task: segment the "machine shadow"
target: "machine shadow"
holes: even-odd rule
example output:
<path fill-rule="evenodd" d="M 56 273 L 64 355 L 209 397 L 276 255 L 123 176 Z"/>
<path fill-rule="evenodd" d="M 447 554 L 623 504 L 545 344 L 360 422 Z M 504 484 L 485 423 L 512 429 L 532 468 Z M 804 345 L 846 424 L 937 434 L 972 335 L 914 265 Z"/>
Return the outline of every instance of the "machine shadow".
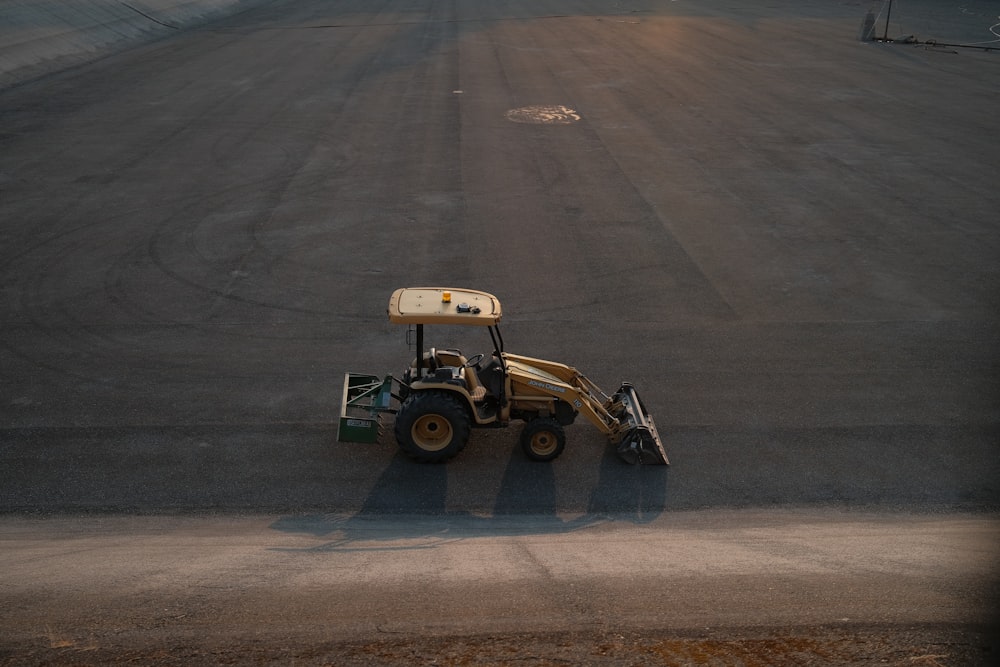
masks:
<path fill-rule="evenodd" d="M 446 512 L 447 496 L 447 469 L 445 465 L 425 464 L 416 464 L 401 451 L 397 451 L 395 455 L 374 484 L 360 509 L 355 516 L 365 517 L 406 514 L 440 516 Z"/>
<path fill-rule="evenodd" d="M 505 467 L 493 510 L 493 516 L 508 517 L 516 515 L 531 515 L 537 517 L 550 517 L 557 521 L 558 503 L 555 472 L 551 464 L 532 462 L 521 455 L 519 448 L 514 448 Z"/>
<path fill-rule="evenodd" d="M 667 498 L 667 483 L 669 467 L 660 465 L 631 465 L 623 464 L 609 446 L 602 457 L 598 481 L 591 493 L 587 507 L 587 514 L 597 516 L 612 515 L 618 520 L 628 520 L 638 524 L 651 522 L 658 517 L 666 510 Z"/>
<path fill-rule="evenodd" d="M 290 552 L 316 551 L 427 549 L 445 542 L 481 536 L 511 536 L 566 533 L 609 522 L 650 523 L 666 511 L 668 466 L 635 466 L 624 464 L 609 447 L 601 458 L 598 479 L 587 496 L 580 496 L 580 502 L 560 498 L 558 479 L 554 466 L 527 460 L 518 449 L 513 450 L 506 464 L 491 514 L 448 508 L 448 465 L 416 464 L 401 452 L 397 453 L 379 477 L 359 510 L 353 514 L 291 514 L 278 518 L 269 527 L 275 531 L 329 538 L 327 542 L 310 547 L 281 549 Z M 406 540 L 404 545 L 387 546 L 379 543 Z"/>

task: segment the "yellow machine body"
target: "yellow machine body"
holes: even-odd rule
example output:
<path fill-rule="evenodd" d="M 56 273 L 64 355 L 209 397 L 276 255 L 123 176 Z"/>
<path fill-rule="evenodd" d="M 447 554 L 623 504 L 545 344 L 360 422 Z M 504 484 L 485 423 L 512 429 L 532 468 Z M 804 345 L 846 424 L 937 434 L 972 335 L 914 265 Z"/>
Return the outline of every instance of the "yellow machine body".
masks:
<path fill-rule="evenodd" d="M 349 375 L 354 378 L 364 377 L 372 388 L 367 394 L 355 387 L 362 381 L 345 382 L 345 387 L 353 387 L 353 396 L 370 396 L 364 406 L 372 413 L 396 412 L 395 435 L 401 447 L 415 459 L 430 462 L 447 460 L 463 449 L 472 427 L 501 427 L 519 419 L 527 424 L 520 440 L 528 457 L 545 462 L 561 454 L 565 441 L 563 429 L 581 415 L 606 436 L 621 458 L 631 463 L 670 464 L 653 421 L 631 384 L 624 383 L 610 396 L 571 365 L 505 352 L 498 325 L 503 314 L 499 300 L 489 293 L 464 288 L 420 287 L 397 289 L 390 297 L 388 308 L 390 322 L 415 327 L 417 354 L 401 378 Z M 458 348 L 424 348 L 424 329 L 426 325 L 488 326 L 494 346 L 493 353 L 466 357 Z M 351 441 L 352 431 L 345 427 L 340 439 Z M 387 406 L 388 396 L 400 404 L 398 410 Z M 345 388 L 344 413 L 349 409 L 349 390 Z M 399 385 L 398 394 L 387 388 L 393 380 Z M 359 398 L 350 407 L 357 411 Z"/>

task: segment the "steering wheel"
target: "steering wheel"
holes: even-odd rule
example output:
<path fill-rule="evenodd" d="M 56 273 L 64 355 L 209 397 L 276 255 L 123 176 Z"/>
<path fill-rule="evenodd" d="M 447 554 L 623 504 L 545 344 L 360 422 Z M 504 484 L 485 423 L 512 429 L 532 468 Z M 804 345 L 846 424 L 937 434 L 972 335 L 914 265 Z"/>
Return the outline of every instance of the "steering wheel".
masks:
<path fill-rule="evenodd" d="M 469 358 L 463 367 L 467 368 L 474 367 L 478 367 L 479 362 L 481 362 L 485 355 L 482 353 L 478 353 Z"/>

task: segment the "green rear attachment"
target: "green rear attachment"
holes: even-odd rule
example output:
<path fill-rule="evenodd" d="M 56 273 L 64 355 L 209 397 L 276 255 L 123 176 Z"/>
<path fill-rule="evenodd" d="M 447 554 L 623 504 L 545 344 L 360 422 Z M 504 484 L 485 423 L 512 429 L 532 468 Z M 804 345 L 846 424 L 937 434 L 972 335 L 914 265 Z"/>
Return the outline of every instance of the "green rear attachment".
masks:
<path fill-rule="evenodd" d="M 347 373 L 345 377 L 338 434 L 338 442 L 376 443 L 381 432 L 380 416 L 382 412 L 392 412 L 390 406 L 393 377 L 389 375 L 384 377 L 353 373 Z"/>

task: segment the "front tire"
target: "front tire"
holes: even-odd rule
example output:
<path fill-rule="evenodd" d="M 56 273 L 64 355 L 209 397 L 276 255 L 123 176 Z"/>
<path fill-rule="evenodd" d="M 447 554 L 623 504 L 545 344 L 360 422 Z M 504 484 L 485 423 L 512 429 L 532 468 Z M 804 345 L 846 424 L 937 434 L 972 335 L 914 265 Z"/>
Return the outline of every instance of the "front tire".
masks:
<path fill-rule="evenodd" d="M 565 432 L 563 426 L 554 418 L 536 418 L 526 424 L 520 436 L 521 445 L 524 452 L 528 458 L 535 461 L 544 462 L 550 461 L 558 457 L 562 452 L 565 446 Z"/>
<path fill-rule="evenodd" d="M 400 448 L 416 461 L 430 463 L 444 462 L 458 454 L 467 444 L 471 427 L 469 415 L 465 407 L 457 397 L 447 392 L 430 390 L 423 390 L 412 393 L 401 406 L 396 416 L 395 435 Z"/>

